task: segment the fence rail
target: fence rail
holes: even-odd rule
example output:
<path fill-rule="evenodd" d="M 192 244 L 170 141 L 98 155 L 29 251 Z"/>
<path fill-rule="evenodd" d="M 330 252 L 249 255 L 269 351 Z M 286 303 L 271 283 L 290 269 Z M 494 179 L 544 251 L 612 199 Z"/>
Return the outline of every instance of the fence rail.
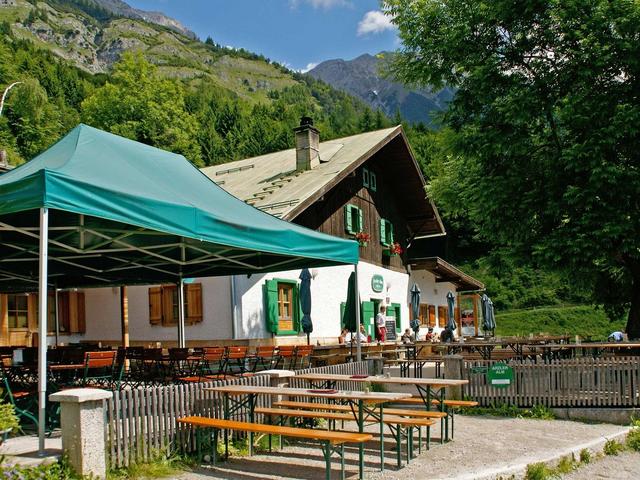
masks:
<path fill-rule="evenodd" d="M 109 468 L 123 468 L 135 463 L 147 461 L 159 452 L 172 452 L 178 449 L 185 451 L 194 451 L 194 439 L 189 428 L 177 423 L 178 418 L 195 415 L 223 418 L 223 398 L 221 394 L 204 390 L 211 387 L 229 385 L 269 386 L 271 382 L 269 375 L 257 375 L 252 377 L 192 384 L 146 387 L 116 391 L 111 399 L 105 401 L 106 420 L 105 425 L 105 435 Z M 367 362 L 355 362 L 345 364 L 299 370 L 295 373 L 325 373 L 360 374 L 367 373 Z M 271 407 L 271 397 L 260 394 L 257 398 L 257 407 Z M 355 382 L 340 382 L 339 388 L 344 389 L 357 390 L 363 387 Z M 248 420 L 248 410 L 244 407 L 234 414 L 234 420 Z M 295 378 L 291 378 L 291 386 L 305 388 L 308 384 Z M 254 420 L 260 422 L 262 418 L 258 417 Z"/>
<path fill-rule="evenodd" d="M 515 360 L 505 362 L 513 368 L 514 376 L 511 386 L 504 388 L 497 388 L 489 384 L 486 377 L 486 368 L 496 362 L 489 360 L 466 361 L 463 368 L 463 378 L 470 380 L 465 393 L 484 406 L 503 403 L 523 407 L 542 405 L 549 407 L 640 407 L 640 363 L 637 357 L 585 358 L 547 360 L 543 361 Z"/>

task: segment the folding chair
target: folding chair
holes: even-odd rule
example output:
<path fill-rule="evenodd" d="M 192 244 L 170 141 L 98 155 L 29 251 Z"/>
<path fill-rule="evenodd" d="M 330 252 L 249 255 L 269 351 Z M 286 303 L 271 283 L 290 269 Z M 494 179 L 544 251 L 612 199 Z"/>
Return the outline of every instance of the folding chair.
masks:
<path fill-rule="evenodd" d="M 295 346 L 283 346 L 278 346 L 278 354 L 275 369 L 286 369 L 290 370 L 294 368 L 296 359 L 295 354 Z"/>
<path fill-rule="evenodd" d="M 83 377 L 80 383 L 82 387 L 95 386 L 112 389 L 119 389 L 122 378 L 122 370 L 118 368 L 116 359 L 117 355 L 117 351 L 94 351 L 85 353 Z"/>
<path fill-rule="evenodd" d="M 314 347 L 311 345 L 301 345 L 296 348 L 295 361 L 293 369 L 302 369 L 310 367 L 311 360 L 311 356 L 313 352 Z"/>
<path fill-rule="evenodd" d="M 248 347 L 244 346 L 231 346 L 227 348 L 225 367 L 224 373 L 233 376 L 244 376 L 248 371 L 247 359 Z"/>
<path fill-rule="evenodd" d="M 268 370 L 273 368 L 274 364 L 275 356 L 275 352 L 276 348 L 273 346 L 257 346 L 254 355 L 251 360 L 252 362 L 251 371 L 255 373 L 257 371 Z"/>

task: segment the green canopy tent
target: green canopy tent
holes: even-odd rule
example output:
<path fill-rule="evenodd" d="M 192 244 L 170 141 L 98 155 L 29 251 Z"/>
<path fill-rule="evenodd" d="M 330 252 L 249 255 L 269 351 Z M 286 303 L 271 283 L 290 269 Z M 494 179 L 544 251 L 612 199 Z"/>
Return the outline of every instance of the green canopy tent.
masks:
<path fill-rule="evenodd" d="M 44 404 L 46 396 L 46 335 L 47 289 L 53 288 L 88 287 L 179 282 L 185 278 L 262 272 L 331 265 L 358 264 L 358 246 L 356 242 L 325 235 L 278 219 L 248 205 L 225 192 L 180 155 L 173 154 L 80 124 L 55 145 L 32 160 L 0 177 L 0 292 L 37 290 L 39 294 L 39 353 L 40 451 L 44 449 Z"/>

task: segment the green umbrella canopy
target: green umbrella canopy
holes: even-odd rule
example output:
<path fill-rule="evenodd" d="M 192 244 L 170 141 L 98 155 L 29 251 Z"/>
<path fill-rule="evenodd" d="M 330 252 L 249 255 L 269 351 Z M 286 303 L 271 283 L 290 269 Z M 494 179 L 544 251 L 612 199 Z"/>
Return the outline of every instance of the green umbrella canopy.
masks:
<path fill-rule="evenodd" d="M 0 176 L 0 291 L 37 289 L 39 208 L 49 207 L 49 281 L 58 288 L 172 282 L 187 277 L 267 272 L 297 268 L 358 263 L 358 246 L 356 242 L 325 235 L 276 218 L 252 207 L 225 192 L 183 157 L 80 124 L 55 145 L 29 162 Z"/>

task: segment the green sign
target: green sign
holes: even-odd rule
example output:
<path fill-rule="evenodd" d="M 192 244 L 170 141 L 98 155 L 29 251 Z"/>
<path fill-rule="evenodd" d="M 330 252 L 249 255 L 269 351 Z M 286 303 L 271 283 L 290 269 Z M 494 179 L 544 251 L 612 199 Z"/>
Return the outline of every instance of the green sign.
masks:
<path fill-rule="evenodd" d="M 376 274 L 372 276 L 371 282 L 371 286 L 373 291 L 379 293 L 383 291 L 384 287 L 384 279 L 382 275 Z"/>
<path fill-rule="evenodd" d="M 487 374 L 487 379 L 490 385 L 497 388 L 505 388 L 509 387 L 512 383 L 513 379 L 513 369 L 504 363 L 499 362 L 494 364 L 489 367 Z"/>
<path fill-rule="evenodd" d="M 484 366 L 474 366 L 470 368 L 470 373 L 473 374 L 486 374 L 488 371 L 488 367 Z"/>

